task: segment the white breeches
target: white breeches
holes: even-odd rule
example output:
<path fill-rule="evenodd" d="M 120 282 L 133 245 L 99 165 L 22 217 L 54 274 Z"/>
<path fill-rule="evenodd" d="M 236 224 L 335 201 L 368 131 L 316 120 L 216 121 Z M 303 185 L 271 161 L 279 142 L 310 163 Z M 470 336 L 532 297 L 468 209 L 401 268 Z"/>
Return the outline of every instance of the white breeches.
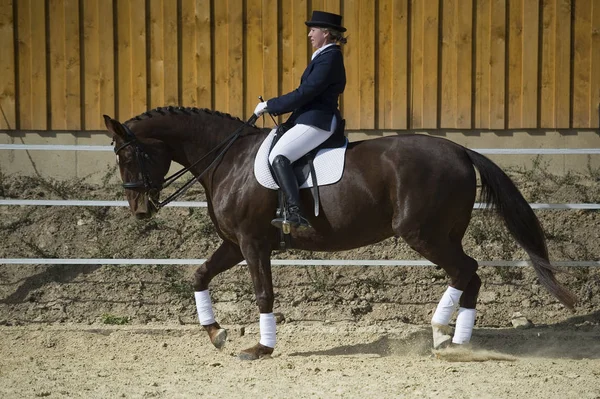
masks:
<path fill-rule="evenodd" d="M 279 140 L 274 147 L 269 156 L 269 163 L 272 164 L 275 158 L 279 155 L 285 156 L 290 162 L 294 162 L 324 142 L 335 132 L 337 125 L 336 120 L 334 115 L 332 122 L 330 132 L 313 126 L 301 124 L 297 124 L 286 132 Z"/>

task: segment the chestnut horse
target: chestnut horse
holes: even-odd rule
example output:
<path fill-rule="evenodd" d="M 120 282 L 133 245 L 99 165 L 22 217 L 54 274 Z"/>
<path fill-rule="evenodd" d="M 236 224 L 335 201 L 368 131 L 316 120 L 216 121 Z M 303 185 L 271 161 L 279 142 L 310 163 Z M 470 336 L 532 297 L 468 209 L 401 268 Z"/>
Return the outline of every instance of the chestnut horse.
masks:
<path fill-rule="evenodd" d="M 471 321 L 466 322 L 467 338 L 456 343 L 468 343 L 475 320 L 474 314 L 481 281 L 477 274 L 478 262 L 464 253 L 461 242 L 470 221 L 476 195 L 476 168 L 480 174 L 482 200 L 503 219 L 510 233 L 528 254 L 541 284 L 567 307 L 572 308 L 577 299 L 554 278 L 554 268 L 549 262 L 544 233 L 532 209 L 509 177 L 494 163 L 482 155 L 446 139 L 422 135 L 403 135 L 349 143 L 347 150 L 343 177 L 338 183 L 320 187 L 320 215 L 306 215 L 312 228 L 304 231 L 291 231 L 293 248 L 316 251 L 342 251 L 373 244 L 392 236 L 402 237 L 409 246 L 445 271 L 450 278 L 449 290 L 461 296 L 443 299 L 437 307 L 444 312 L 443 321 L 432 322 L 434 347 L 449 343 L 449 316 L 457 309 L 472 311 Z M 196 297 L 200 320 L 214 345 L 221 349 L 228 334 L 212 317 L 202 323 L 201 311 L 213 314 L 207 287 L 215 276 L 246 260 L 250 272 L 261 317 L 261 337 L 263 337 L 262 315 L 272 315 L 274 300 L 270 254 L 280 243 L 278 230 L 270 224 L 279 202 L 277 192 L 260 186 L 253 174 L 253 165 L 256 154 L 268 131 L 254 126 L 255 116 L 246 123 L 229 115 L 204 109 L 167 107 L 151 110 L 122 123 L 104 115 L 106 126 L 113 138 L 125 191 L 132 213 L 139 218 L 148 218 L 161 207 L 159 196 L 172 161 L 179 163 L 193 174 L 205 190 L 209 214 L 223 243 L 195 273 L 194 289 L 196 293 L 205 292 L 207 300 L 201 306 Z M 275 340 L 275 321 L 265 332 L 271 345 L 259 344 L 240 352 L 242 359 L 255 359 L 272 354 Z M 300 190 L 304 209 L 312 209 L 312 199 L 309 190 Z"/>

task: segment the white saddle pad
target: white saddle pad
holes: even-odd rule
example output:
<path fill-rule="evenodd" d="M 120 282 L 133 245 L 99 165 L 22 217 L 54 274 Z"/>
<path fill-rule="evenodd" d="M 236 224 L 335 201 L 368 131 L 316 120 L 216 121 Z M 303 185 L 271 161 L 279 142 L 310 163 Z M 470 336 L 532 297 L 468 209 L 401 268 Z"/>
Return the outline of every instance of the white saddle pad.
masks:
<path fill-rule="evenodd" d="M 331 184 L 338 182 L 341 178 L 343 173 L 345 152 L 348 144 L 347 138 L 344 147 L 329 149 L 321 149 L 317 154 L 314 160 L 314 166 L 317 177 L 317 182 L 319 186 Z M 262 186 L 271 189 L 279 189 L 270 171 L 268 164 L 268 152 L 275 136 L 275 132 L 271 132 L 263 142 L 259 150 L 255 159 L 254 170 L 255 177 Z M 307 179 L 299 188 L 305 188 L 312 187 L 312 177 L 310 172 Z"/>

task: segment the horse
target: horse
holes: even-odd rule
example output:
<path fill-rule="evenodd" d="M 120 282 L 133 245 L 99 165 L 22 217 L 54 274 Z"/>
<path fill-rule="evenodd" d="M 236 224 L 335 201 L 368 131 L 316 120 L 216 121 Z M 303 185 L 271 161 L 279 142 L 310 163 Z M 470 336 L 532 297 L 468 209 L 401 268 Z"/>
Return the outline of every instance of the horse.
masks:
<path fill-rule="evenodd" d="M 444 138 L 415 134 L 405 134 L 348 143 L 343 175 L 339 182 L 320 187 L 320 208 L 317 216 L 306 215 L 312 228 L 304 231 L 291 231 L 292 248 L 315 251 L 343 251 L 376 243 L 392 236 L 400 237 L 413 249 L 446 272 L 451 281 L 431 321 L 434 348 L 468 343 L 475 323 L 475 309 L 481 281 L 477 273 L 479 263 L 463 251 L 462 240 L 470 221 L 477 191 L 477 169 L 481 182 L 481 201 L 503 220 L 512 237 L 527 252 L 540 283 L 566 307 L 573 310 L 577 298 L 555 279 L 556 268 L 550 264 L 544 232 L 534 212 L 516 186 L 500 167 L 481 154 Z M 278 204 L 278 192 L 260 186 L 253 173 L 253 163 L 258 150 L 270 130 L 255 126 L 256 116 L 246 122 L 228 114 L 206 109 L 175 107 L 161 107 L 140 114 L 122 123 L 104 114 L 105 124 L 113 140 L 121 177 L 131 212 L 138 218 L 149 218 L 167 201 L 159 202 L 161 190 L 174 180 L 165 178 L 173 161 L 185 167 L 176 177 L 189 170 L 195 177 L 182 188 L 198 181 L 205 190 L 209 214 L 222 243 L 194 273 L 193 282 L 200 321 L 213 345 L 220 350 L 227 340 L 227 331 L 215 320 L 208 292 L 210 282 L 217 275 L 245 260 L 252 280 L 260 316 L 260 342 L 239 352 L 239 358 L 253 360 L 272 355 L 275 344 L 275 321 L 263 323 L 263 316 L 273 315 L 274 296 L 270 255 L 280 244 L 280 231 L 271 225 Z M 311 209 L 312 198 L 309 190 L 300 190 L 303 209 Z M 458 309 L 456 332 L 451 338 L 450 318 Z"/>

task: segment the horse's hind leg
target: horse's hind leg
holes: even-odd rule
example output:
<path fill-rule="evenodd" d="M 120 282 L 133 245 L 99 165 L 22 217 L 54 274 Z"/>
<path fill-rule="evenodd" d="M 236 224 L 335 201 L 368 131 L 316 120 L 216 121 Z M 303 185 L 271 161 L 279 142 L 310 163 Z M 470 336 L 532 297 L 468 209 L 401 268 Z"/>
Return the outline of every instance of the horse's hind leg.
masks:
<path fill-rule="evenodd" d="M 196 306 L 200 323 L 207 332 L 212 343 L 216 348 L 221 349 L 225 344 L 227 337 L 227 331 L 220 326 L 215 320 L 208 286 L 211 280 L 220 273 L 231 268 L 243 260 L 243 257 L 239 248 L 236 244 L 226 241 L 224 241 L 221 245 L 207 260 L 207 261 L 196 270 L 194 278 L 194 285 Z"/>
<path fill-rule="evenodd" d="M 476 313 L 475 309 L 481 281 L 476 272 L 478 267 L 477 262 L 465 254 L 462 248 L 460 239 L 455 235 L 454 237 L 404 237 L 408 244 L 426 258 L 444 269 L 451 279 L 451 284 L 444 293 L 431 320 L 433 334 L 434 348 L 442 347 L 450 343 L 459 344 L 469 343 L 474 325 Z M 457 308 L 458 312 L 455 334 L 451 337 L 450 321 Z M 462 238 L 462 233 L 458 235 Z"/>

